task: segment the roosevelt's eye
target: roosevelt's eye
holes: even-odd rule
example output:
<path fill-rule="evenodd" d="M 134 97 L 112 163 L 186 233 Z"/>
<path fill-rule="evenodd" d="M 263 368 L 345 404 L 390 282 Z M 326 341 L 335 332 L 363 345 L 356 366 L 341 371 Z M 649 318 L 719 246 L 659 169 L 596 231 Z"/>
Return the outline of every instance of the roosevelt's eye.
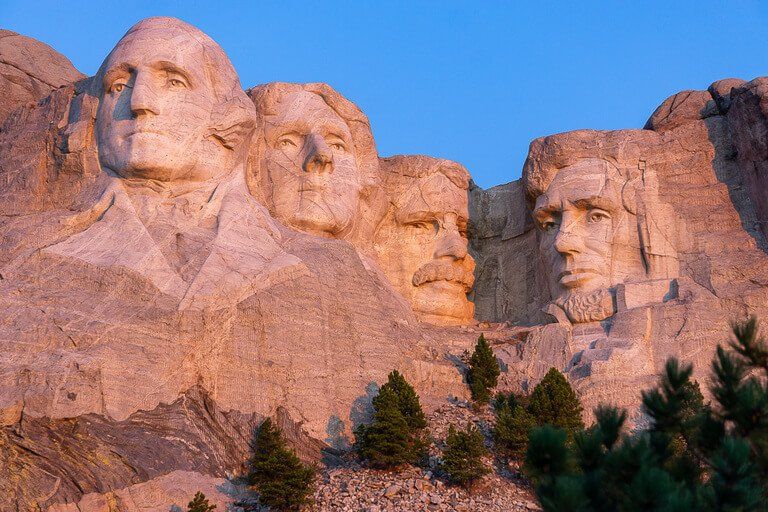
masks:
<path fill-rule="evenodd" d="M 592 223 L 596 223 L 611 219 L 610 214 L 602 210 L 597 209 L 593 209 L 588 212 L 587 217 L 587 222 Z"/>

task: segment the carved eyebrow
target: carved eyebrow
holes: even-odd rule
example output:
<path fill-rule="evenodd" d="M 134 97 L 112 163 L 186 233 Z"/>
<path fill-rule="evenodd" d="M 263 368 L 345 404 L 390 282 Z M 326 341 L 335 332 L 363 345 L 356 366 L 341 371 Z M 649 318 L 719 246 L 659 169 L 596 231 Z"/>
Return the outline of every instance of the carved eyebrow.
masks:
<path fill-rule="evenodd" d="M 102 85 L 104 89 L 108 89 L 112 82 L 119 77 L 128 74 L 129 76 L 133 69 L 133 67 L 126 63 L 120 63 L 112 67 L 104 73 L 102 81 Z"/>
<path fill-rule="evenodd" d="M 171 73 L 178 74 L 187 81 L 190 86 L 194 86 L 194 81 L 188 72 L 179 66 L 169 61 L 158 61 L 153 64 L 153 68 L 157 69 Z"/>
<path fill-rule="evenodd" d="M 604 197 L 593 196 L 591 197 L 579 199 L 572 201 L 572 204 L 577 207 L 583 209 L 596 208 L 612 212 L 616 211 L 616 206 L 614 202 Z"/>

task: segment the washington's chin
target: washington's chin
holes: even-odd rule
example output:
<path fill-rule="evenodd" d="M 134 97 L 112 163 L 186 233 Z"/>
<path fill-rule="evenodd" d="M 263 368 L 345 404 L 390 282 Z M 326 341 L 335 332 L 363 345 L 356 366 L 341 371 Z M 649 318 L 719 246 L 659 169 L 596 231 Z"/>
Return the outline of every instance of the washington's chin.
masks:
<path fill-rule="evenodd" d="M 429 323 L 444 325 L 461 325 L 470 323 L 474 313 L 474 304 L 467 300 L 465 284 L 440 280 L 424 283 L 414 288 L 412 306 L 414 311 L 420 319 Z"/>

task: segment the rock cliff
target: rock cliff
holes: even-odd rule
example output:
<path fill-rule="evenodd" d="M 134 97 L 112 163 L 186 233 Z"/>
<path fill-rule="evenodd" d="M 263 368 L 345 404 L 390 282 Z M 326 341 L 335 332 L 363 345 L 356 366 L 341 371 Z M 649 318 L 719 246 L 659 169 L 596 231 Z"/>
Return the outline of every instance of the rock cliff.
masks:
<path fill-rule="evenodd" d="M 10 32 L 0 32 L 0 430 L 0 510 L 167 510 L 202 490 L 223 506 L 238 493 L 235 477 L 247 459 L 250 432 L 266 416 L 274 417 L 305 460 L 340 460 L 352 442 L 351 429 L 371 416 L 371 398 L 392 369 L 399 369 L 415 386 L 436 423 L 467 395 L 460 357 L 484 331 L 503 364 L 502 388 L 526 391 L 553 365 L 566 373 L 588 408 L 604 400 L 631 408 L 638 425 L 637 390 L 651 382 L 669 355 L 695 364 L 698 379 L 705 379 L 713 348 L 727 337 L 729 319 L 753 313 L 766 317 L 766 242 L 768 136 L 767 80 L 720 80 L 704 91 L 683 91 L 662 102 L 643 129 L 612 131 L 581 130 L 533 140 L 522 179 L 484 191 L 471 183 L 469 172 L 456 162 L 422 156 L 379 157 L 366 115 L 328 85 L 271 83 L 244 90 L 225 52 L 205 34 L 178 19 L 152 18 L 138 23 L 120 40 L 94 77 L 84 77 L 50 47 Z"/>

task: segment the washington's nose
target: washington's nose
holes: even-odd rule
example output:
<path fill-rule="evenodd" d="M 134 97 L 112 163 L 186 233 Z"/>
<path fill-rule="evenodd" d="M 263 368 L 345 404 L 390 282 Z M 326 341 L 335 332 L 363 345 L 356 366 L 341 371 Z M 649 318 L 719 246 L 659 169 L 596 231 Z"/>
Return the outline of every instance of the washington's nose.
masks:
<path fill-rule="evenodd" d="M 333 154 L 331 149 L 326 143 L 322 136 L 315 134 L 310 134 L 307 141 L 309 146 L 307 155 L 303 165 L 304 172 L 315 173 L 329 173 L 333 172 L 334 165 L 333 158 Z"/>
<path fill-rule="evenodd" d="M 160 113 L 157 95 L 153 89 L 151 83 L 143 76 L 139 73 L 136 77 L 132 88 L 130 92 L 130 104 L 131 112 L 134 117 L 143 115 L 152 114 L 157 115 Z"/>
<path fill-rule="evenodd" d="M 437 242 L 434 253 L 434 258 L 437 259 L 444 257 L 448 257 L 457 260 L 465 258 L 467 254 L 467 245 L 456 228 L 450 229 L 444 231 L 444 235 Z"/>

